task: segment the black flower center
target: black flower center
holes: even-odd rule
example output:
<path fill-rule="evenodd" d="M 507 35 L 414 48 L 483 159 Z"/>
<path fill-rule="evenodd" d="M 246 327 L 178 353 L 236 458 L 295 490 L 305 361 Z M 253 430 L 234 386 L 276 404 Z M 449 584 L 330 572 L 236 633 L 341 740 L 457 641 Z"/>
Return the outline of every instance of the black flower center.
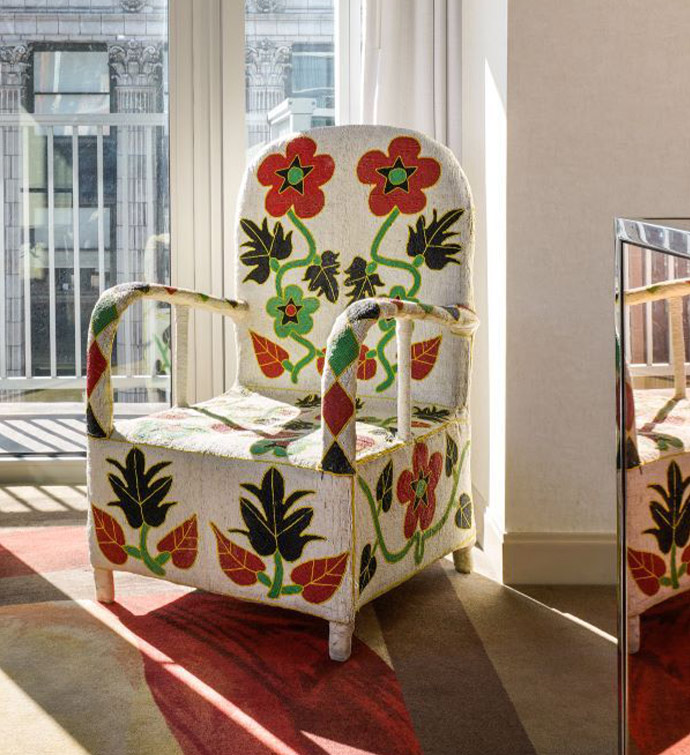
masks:
<path fill-rule="evenodd" d="M 409 192 L 409 179 L 416 171 L 418 167 L 412 166 L 408 167 L 404 165 L 401 158 L 397 157 L 393 165 L 385 168 L 378 168 L 377 171 L 380 175 L 384 176 L 386 180 L 384 187 L 384 194 L 388 194 L 396 189 L 400 189 L 405 192 Z"/>
<path fill-rule="evenodd" d="M 286 304 L 278 306 L 277 309 L 283 313 L 282 321 L 282 325 L 285 325 L 290 322 L 294 323 L 298 323 L 298 316 L 300 311 L 303 307 L 303 305 L 299 305 L 295 303 L 293 298 L 291 297 Z"/>
<path fill-rule="evenodd" d="M 304 191 L 304 180 L 314 168 L 311 166 L 302 166 L 299 155 L 296 155 L 288 167 L 276 171 L 277 174 L 282 177 L 283 182 L 279 190 L 280 194 L 290 188 L 294 189 L 303 195 Z"/>

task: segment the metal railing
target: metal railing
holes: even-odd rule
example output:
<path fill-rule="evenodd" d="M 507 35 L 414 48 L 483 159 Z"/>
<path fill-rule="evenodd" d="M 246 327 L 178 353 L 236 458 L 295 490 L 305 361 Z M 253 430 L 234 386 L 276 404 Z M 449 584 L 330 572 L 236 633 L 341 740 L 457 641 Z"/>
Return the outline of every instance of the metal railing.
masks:
<path fill-rule="evenodd" d="M 93 299 L 101 294 L 107 285 L 137 279 L 166 282 L 167 273 L 158 269 L 157 234 L 168 227 L 158 195 L 161 153 L 167 162 L 168 122 L 166 114 L 49 115 L 24 113 L 0 115 L 0 390 L 65 389 L 84 390 L 86 313 L 82 305 L 82 276 L 84 269 L 92 269 Z M 169 388 L 169 376 L 160 374 L 160 348 L 156 309 L 126 316 L 122 336 L 118 336 L 117 358 L 120 368 L 112 378 L 117 389 L 140 387 L 145 377 L 147 387 Z M 60 264 L 60 271 L 70 269 L 73 313 L 74 365 L 58 364 L 58 313 L 56 284 L 57 252 L 71 254 L 71 265 Z M 35 368 L 36 350 L 32 341 L 32 319 L 37 316 L 32 281 L 37 251 L 37 229 L 47 241 L 46 253 L 48 354 L 42 355 L 43 369 Z M 56 249 L 56 139 L 71 140 L 71 187 L 62 187 L 62 195 L 71 188 L 71 222 L 65 238 L 71 237 L 71 249 Z M 80 143 L 86 137 L 95 143 L 95 204 L 80 206 Z M 84 247 L 81 210 L 88 210 L 96 225 L 96 244 Z M 114 138 L 116 177 L 106 176 L 105 141 Z M 37 192 L 45 195 L 42 224 L 37 222 L 31 196 Z M 107 209 L 105 191 L 106 181 L 117 188 Z M 31 175 L 42 163 L 42 184 L 37 188 Z M 65 207 L 58 208 L 62 220 L 70 216 Z M 41 155 L 32 155 L 32 149 L 41 149 Z M 109 229 L 105 227 L 108 208 Z"/>

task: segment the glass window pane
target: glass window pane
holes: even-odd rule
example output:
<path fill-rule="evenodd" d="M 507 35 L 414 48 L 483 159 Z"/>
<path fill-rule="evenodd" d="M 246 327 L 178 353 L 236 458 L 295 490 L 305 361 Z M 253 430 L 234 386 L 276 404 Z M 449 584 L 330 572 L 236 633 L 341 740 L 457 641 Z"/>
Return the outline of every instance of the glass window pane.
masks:
<path fill-rule="evenodd" d="M 34 52 L 34 91 L 44 93 L 57 93 L 61 92 L 76 93 L 107 93 L 109 89 L 108 51 L 44 51 Z"/>
<path fill-rule="evenodd" d="M 291 131 L 300 131 L 318 126 L 334 124 L 335 108 L 334 47 L 334 0 L 283 0 L 279 2 L 268 2 L 264 0 L 247 0 L 245 16 L 246 70 L 246 117 L 249 160 L 268 141 Z M 295 98 L 302 102 L 294 103 Z"/>
<path fill-rule="evenodd" d="M 38 114 L 73 114 L 82 113 L 87 114 L 106 113 L 110 112 L 110 95 L 85 95 L 63 94 L 52 95 L 37 94 L 34 98 L 34 112 Z"/>
<path fill-rule="evenodd" d="M 120 3 L 50 0 L 18 6 L 16 0 L 0 0 L 2 64 L 0 80 L 0 181 L 4 190 L 0 207 L 0 453 L 74 453 L 36 427 L 33 439 L 25 433 L 4 434 L 6 413 L 31 423 L 49 413 L 54 420 L 83 426 L 89 318 L 100 293 L 114 284 L 136 280 L 169 283 L 169 230 L 167 75 L 167 1 L 158 0 L 132 5 L 124 12 Z M 112 353 L 115 413 L 143 414 L 155 407 L 169 405 L 169 311 L 166 307 L 140 302 L 128 310 L 121 323 Z"/>

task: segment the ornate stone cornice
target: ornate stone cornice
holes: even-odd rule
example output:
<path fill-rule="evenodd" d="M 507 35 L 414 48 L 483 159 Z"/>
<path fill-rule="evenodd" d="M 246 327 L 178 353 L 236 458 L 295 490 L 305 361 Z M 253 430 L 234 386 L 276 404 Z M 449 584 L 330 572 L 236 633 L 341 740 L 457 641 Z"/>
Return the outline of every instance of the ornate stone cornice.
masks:
<path fill-rule="evenodd" d="M 162 58 L 160 45 L 145 44 L 131 39 L 126 45 L 113 45 L 109 47 L 109 54 L 112 76 L 118 86 L 154 87 L 160 85 L 162 74 Z"/>

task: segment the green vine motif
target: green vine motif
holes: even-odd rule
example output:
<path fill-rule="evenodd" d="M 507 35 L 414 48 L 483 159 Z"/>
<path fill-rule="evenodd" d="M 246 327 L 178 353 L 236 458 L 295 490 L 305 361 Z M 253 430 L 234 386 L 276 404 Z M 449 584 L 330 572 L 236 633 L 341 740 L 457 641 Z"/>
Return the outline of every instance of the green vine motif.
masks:
<path fill-rule="evenodd" d="M 310 231 L 302 222 L 292 208 L 287 212 L 287 216 L 306 241 L 308 248 L 308 253 L 305 257 L 291 260 L 282 265 L 276 260 L 271 260 L 271 269 L 276 273 L 275 286 L 277 297 L 282 298 L 285 294 L 282 283 L 285 275 L 288 271 L 310 265 L 317 257 L 317 250 L 315 241 Z M 290 372 L 292 383 L 296 384 L 300 373 L 305 367 L 318 357 L 319 351 L 310 340 L 291 329 L 288 336 L 307 350 L 306 355 L 294 364 L 288 360 L 283 361 L 284 368 Z M 318 309 L 319 299 L 315 299 L 316 306 L 314 312 Z"/>
<path fill-rule="evenodd" d="M 310 231 L 297 216 L 292 208 L 287 211 L 287 216 L 306 241 L 309 250 L 306 257 L 289 261 L 282 266 L 277 264 L 275 285 L 278 296 L 283 296 L 282 285 L 282 280 L 285 274 L 290 270 L 308 265 L 315 259 L 317 252 L 315 241 Z"/>
<path fill-rule="evenodd" d="M 423 532 L 417 530 L 401 549 L 393 551 L 386 544 L 380 521 L 381 514 L 386 512 L 390 507 L 390 503 L 387 504 L 388 495 L 377 495 L 375 500 L 369 487 L 362 477 L 358 475 L 358 483 L 368 502 L 376 535 L 376 539 L 372 547 L 367 550 L 366 559 L 370 565 L 373 561 L 375 571 L 375 555 L 379 547 L 385 560 L 389 563 L 397 563 L 406 557 L 410 550 L 414 547 L 414 560 L 416 565 L 420 564 L 423 559 L 426 542 L 437 535 L 445 525 L 453 508 L 461 471 L 471 442 L 467 441 L 464 446 L 460 455 L 459 463 L 452 469 L 453 485 L 444 512 L 435 524 Z M 392 469 L 390 473 L 392 485 Z"/>
<path fill-rule="evenodd" d="M 140 560 L 155 574 L 161 576 L 165 575 L 165 571 L 162 567 L 171 558 L 171 552 L 165 551 L 155 557 L 150 553 L 147 547 L 147 538 L 149 530 L 149 526 L 145 522 L 140 529 L 139 548 L 129 545 L 125 545 L 124 550 L 131 556 L 136 559 Z"/>
<path fill-rule="evenodd" d="M 379 254 L 379 250 L 381 243 L 387 232 L 400 214 L 399 208 L 395 207 L 385 219 L 374 239 L 371 249 L 371 257 L 374 264 L 368 272 L 374 272 L 376 264 L 407 270 L 413 277 L 413 285 L 405 294 L 405 298 L 409 300 L 413 300 L 421 285 L 421 276 L 417 268 L 423 263 L 423 258 L 419 259 L 415 258 L 414 262 L 411 264 L 403 260 L 392 259 Z"/>

